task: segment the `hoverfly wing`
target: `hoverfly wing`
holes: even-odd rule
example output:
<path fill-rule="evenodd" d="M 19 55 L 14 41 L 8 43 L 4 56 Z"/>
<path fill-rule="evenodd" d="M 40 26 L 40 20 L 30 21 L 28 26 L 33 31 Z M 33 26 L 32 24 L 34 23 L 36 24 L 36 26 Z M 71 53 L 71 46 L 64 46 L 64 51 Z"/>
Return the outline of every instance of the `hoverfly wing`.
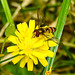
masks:
<path fill-rule="evenodd" d="M 59 39 L 55 37 L 52 37 L 53 41 L 55 41 L 58 45 L 59 43 Z"/>
<path fill-rule="evenodd" d="M 37 14 L 38 24 L 39 28 L 42 27 L 46 26 L 45 23 L 45 14 L 44 14 L 42 9 L 38 9 L 40 10 L 37 10 Z"/>
<path fill-rule="evenodd" d="M 53 38 L 50 38 L 46 41 L 52 41 L 57 44 L 59 44 L 59 40 L 55 37 L 51 37 Z"/>

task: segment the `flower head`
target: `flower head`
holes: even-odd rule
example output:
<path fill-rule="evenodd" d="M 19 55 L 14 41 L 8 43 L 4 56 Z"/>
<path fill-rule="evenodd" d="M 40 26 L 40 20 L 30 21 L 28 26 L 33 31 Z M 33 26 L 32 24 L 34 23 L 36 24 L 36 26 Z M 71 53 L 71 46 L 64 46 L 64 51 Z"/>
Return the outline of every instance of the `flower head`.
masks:
<path fill-rule="evenodd" d="M 7 48 L 8 52 L 12 52 L 12 55 L 19 55 L 15 57 L 12 59 L 13 64 L 14 63 L 15 64 L 19 62 L 20 60 L 21 62 L 20 63 L 20 67 L 22 67 L 23 68 L 27 62 L 27 65 L 28 71 L 32 71 L 33 69 L 33 62 L 36 66 L 38 64 L 38 60 L 44 67 L 48 65 L 48 63 L 46 59 L 44 58 L 48 56 L 51 57 L 53 57 L 54 53 L 53 52 L 49 50 L 49 48 L 47 44 L 48 43 L 43 41 L 45 41 L 45 37 L 44 39 L 43 35 L 38 36 L 40 37 L 34 37 L 33 39 L 33 32 L 35 29 L 35 21 L 34 20 L 30 20 L 29 23 L 29 28 L 26 23 L 27 22 L 25 22 L 21 24 L 21 23 L 17 25 L 17 30 L 15 32 L 16 36 L 10 35 L 8 38 L 8 40 L 15 44 L 14 46 L 11 46 Z M 52 44 L 51 45 L 52 47 Z"/>

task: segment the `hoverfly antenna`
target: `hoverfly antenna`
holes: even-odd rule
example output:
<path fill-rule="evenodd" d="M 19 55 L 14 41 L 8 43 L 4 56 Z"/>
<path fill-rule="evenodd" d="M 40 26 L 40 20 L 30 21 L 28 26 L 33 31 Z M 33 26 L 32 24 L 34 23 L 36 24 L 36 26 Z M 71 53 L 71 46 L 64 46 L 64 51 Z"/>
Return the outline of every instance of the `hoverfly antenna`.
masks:
<path fill-rule="evenodd" d="M 39 20 L 40 22 L 39 17 L 39 10 L 37 10 L 37 12 L 38 24 L 39 26 Z"/>

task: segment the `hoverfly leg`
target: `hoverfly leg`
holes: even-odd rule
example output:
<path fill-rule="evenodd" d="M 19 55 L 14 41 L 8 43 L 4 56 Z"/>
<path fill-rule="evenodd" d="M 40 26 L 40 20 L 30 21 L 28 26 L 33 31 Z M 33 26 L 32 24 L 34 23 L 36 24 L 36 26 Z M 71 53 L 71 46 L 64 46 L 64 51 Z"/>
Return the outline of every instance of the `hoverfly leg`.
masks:
<path fill-rule="evenodd" d="M 50 49 L 49 44 L 47 40 L 47 44 Z"/>

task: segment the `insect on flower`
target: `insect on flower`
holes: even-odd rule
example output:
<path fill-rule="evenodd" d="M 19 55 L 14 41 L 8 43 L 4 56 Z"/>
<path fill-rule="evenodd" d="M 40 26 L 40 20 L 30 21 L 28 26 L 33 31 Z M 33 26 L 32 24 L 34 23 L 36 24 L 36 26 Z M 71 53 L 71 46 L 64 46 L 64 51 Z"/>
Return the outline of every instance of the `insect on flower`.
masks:
<path fill-rule="evenodd" d="M 58 39 L 56 39 L 53 35 L 56 30 L 56 28 L 54 27 L 40 27 L 39 29 L 35 29 L 33 33 L 34 38 L 35 37 L 40 37 L 38 36 L 42 35 L 47 38 L 46 41 L 48 41 L 48 42 L 52 40 L 54 42 L 57 44 L 58 43 Z"/>
<path fill-rule="evenodd" d="M 56 29 L 55 27 L 40 27 L 39 29 L 35 29 L 33 33 L 34 33 L 36 37 L 39 37 L 40 34 L 45 35 L 47 37 L 45 33 L 49 33 L 47 34 L 52 33 L 53 33 L 57 30 Z"/>
<path fill-rule="evenodd" d="M 33 37 L 40 37 L 38 36 L 43 35 L 46 39 L 47 37 L 46 41 L 50 41 L 48 40 L 52 41 L 51 40 L 57 44 L 58 41 L 57 40 L 53 35 L 56 30 L 56 28 L 55 27 L 51 27 L 47 26 L 41 27 L 43 25 L 41 24 L 46 25 L 43 23 L 42 23 L 38 25 L 38 29 L 35 29 L 33 33 Z M 42 20 L 42 22 L 43 22 L 43 21 Z"/>
<path fill-rule="evenodd" d="M 7 51 L 10 52 L 12 52 L 12 55 L 15 56 L 17 57 L 14 57 L 12 60 L 12 61 L 14 64 L 18 63 L 20 60 L 20 67 L 23 68 L 24 68 L 24 67 L 27 63 L 27 67 L 28 71 L 33 71 L 33 68 L 34 64 L 37 65 L 39 61 L 45 68 L 48 64 L 48 63 L 46 59 L 46 57 L 49 57 L 47 56 L 52 57 L 54 56 L 54 52 L 50 51 L 49 48 L 50 47 L 54 46 L 54 44 L 53 44 L 50 46 L 47 45 L 47 42 L 44 42 L 45 40 L 42 36 L 41 34 L 39 37 L 31 38 L 33 37 L 33 33 L 35 29 L 35 20 L 30 20 L 29 23 L 29 28 L 26 22 L 18 24 L 17 27 L 16 32 L 15 30 L 15 35 L 17 36 L 11 35 L 9 36 L 8 39 L 10 41 L 16 45 L 7 47 Z M 18 56 L 16 56 L 17 54 Z"/>

